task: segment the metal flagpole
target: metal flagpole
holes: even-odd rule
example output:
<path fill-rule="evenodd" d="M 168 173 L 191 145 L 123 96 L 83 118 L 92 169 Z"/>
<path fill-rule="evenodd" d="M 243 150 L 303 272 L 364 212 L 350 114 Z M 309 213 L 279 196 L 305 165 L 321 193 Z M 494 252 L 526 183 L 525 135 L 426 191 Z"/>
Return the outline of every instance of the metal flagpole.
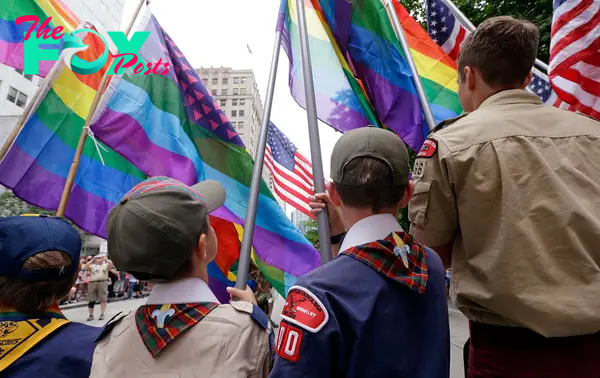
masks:
<path fill-rule="evenodd" d="M 49 90 L 63 71 L 65 65 L 62 58 L 62 50 L 58 60 L 52 68 L 26 107 L 23 113 L 7 138 L 4 144 L 0 150 L 0 163 L 3 159 L 12 145 L 26 122 L 32 113 L 36 110 L 39 103 L 39 99 L 46 95 Z M 80 29 L 83 27 L 88 27 L 86 22 L 81 22 L 78 26 L 76 30 Z"/>
<path fill-rule="evenodd" d="M 429 130 L 431 131 L 435 128 L 436 124 L 431 108 L 415 64 L 413 59 L 402 27 L 397 14 L 392 3 L 393 0 L 388 0 L 384 3 L 393 27 L 398 38 L 412 73 L 413 79 L 417 92 Z"/>
<path fill-rule="evenodd" d="M 75 153 L 66 181 L 58 208 L 56 214 L 58 216 L 64 216 L 72 188 L 79 165 L 81 156 L 82 155 L 86 139 L 89 132 L 91 123 L 95 112 L 100 102 L 109 78 L 110 78 L 108 69 L 104 75 L 98 87 L 83 128 L 81 133 Z M 125 35 L 129 35 L 140 12 L 144 3 L 148 0 L 140 0 L 138 5 L 130 22 L 125 30 Z"/>
<path fill-rule="evenodd" d="M 474 25 L 460 10 L 451 0 L 440 0 L 447 6 L 458 20 L 472 33 L 476 28 Z M 536 59 L 535 66 L 547 73 L 549 69 L 548 65 L 539 59 Z"/>
<path fill-rule="evenodd" d="M 305 11 L 304 4 L 304 0 L 296 0 L 298 18 L 303 75 L 305 88 L 306 104 L 307 115 L 311 152 L 311 156 L 315 189 L 317 193 L 325 193 L 325 185 L 319 133 L 312 70 Z M 321 259 L 322 265 L 332 259 L 328 217 L 327 212 L 321 211 L 317 217 Z"/>
<path fill-rule="evenodd" d="M 262 174 L 270 120 L 270 116 L 272 107 L 279 57 L 282 34 L 282 30 L 277 30 L 275 40 L 266 95 L 266 99 L 256 151 L 255 161 L 253 171 L 248 204 L 244 226 L 244 232 L 240 252 L 236 282 L 235 287 L 239 289 L 245 289 L 248 278 L 253 236 L 260 192 L 260 186 L 262 179 Z"/>

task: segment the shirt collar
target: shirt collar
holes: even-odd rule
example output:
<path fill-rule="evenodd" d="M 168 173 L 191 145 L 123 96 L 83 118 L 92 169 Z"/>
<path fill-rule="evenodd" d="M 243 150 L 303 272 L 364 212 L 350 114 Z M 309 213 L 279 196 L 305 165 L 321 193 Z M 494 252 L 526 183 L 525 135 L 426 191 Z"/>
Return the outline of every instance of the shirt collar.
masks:
<path fill-rule="evenodd" d="M 502 105 L 517 104 L 517 103 L 524 104 L 537 104 L 542 105 L 543 103 L 537 95 L 530 93 L 525 90 L 517 89 L 513 89 L 511 90 L 505 90 L 497 93 L 491 96 L 484 101 L 480 106 L 480 108 L 492 106 Z"/>
<path fill-rule="evenodd" d="M 209 302 L 220 303 L 205 281 L 199 278 L 187 278 L 168 283 L 156 283 L 147 300 L 146 305 L 176 304 L 181 303 L 202 303 Z"/>
<path fill-rule="evenodd" d="M 393 232 L 403 232 L 402 228 L 395 217 L 391 214 L 379 214 L 370 216 L 362 219 L 353 225 L 347 233 L 340 248 L 340 252 L 344 251 L 350 248 L 368 243 L 374 241 L 384 239 Z"/>

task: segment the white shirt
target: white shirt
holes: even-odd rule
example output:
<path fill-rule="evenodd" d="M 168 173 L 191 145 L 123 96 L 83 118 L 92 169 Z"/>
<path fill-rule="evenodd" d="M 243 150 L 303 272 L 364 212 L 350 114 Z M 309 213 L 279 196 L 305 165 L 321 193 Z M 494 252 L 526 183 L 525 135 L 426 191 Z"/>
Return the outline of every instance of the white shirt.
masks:
<path fill-rule="evenodd" d="M 402 232 L 403 230 L 397 220 L 393 215 L 388 213 L 389 214 L 379 214 L 370 216 L 362 219 L 353 225 L 348 231 L 340 247 L 340 253 L 350 248 L 378 240 L 384 239 L 393 232 Z"/>
<path fill-rule="evenodd" d="M 172 304 L 209 302 L 220 303 L 205 281 L 199 278 L 187 278 L 168 283 L 156 283 L 151 292 L 147 300 L 146 305 Z"/>

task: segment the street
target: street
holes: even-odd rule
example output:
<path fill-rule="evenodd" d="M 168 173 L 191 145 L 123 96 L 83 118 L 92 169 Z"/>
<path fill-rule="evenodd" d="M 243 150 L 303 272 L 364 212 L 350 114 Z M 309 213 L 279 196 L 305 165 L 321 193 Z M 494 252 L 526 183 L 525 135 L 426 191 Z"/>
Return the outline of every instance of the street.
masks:
<path fill-rule="evenodd" d="M 451 378 L 460 378 L 464 377 L 462 349 L 468 337 L 468 323 L 465 317 L 449 303 L 449 316 L 451 336 Z M 69 320 L 90 324 L 96 326 L 103 326 L 108 320 L 121 311 L 134 311 L 139 306 L 144 304 L 146 299 L 136 299 L 113 302 L 108 303 L 107 311 L 105 315 L 105 320 L 101 321 L 97 320 L 100 313 L 99 305 L 96 305 L 95 312 L 95 320 L 90 322 L 85 322 L 89 312 L 87 307 L 81 307 L 65 310 L 64 313 Z"/>

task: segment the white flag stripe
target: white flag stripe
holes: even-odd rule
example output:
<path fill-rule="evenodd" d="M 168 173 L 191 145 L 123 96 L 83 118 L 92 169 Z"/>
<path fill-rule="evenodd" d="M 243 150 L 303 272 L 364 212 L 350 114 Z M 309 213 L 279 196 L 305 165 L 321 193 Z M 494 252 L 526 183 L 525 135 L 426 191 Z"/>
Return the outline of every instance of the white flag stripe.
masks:
<path fill-rule="evenodd" d="M 280 170 L 291 176 L 294 179 L 307 186 L 304 188 L 300 189 L 300 190 L 305 192 L 311 189 L 313 185 L 312 181 L 307 181 L 295 174 L 297 172 L 291 172 L 286 168 L 275 161 L 272 156 L 270 150 L 267 150 L 265 156 Z M 272 174 L 280 176 L 283 178 L 276 170 Z M 290 182 L 290 183 L 297 187 L 297 185 Z M 289 182 L 290 181 L 286 179 L 286 181 L 288 181 Z"/>
<path fill-rule="evenodd" d="M 571 20 L 564 25 L 557 31 L 556 30 L 551 40 L 551 45 L 555 45 L 561 40 L 566 37 L 575 30 L 591 21 L 597 14 L 600 9 L 600 2 L 595 1 L 586 9 L 578 15 L 575 19 Z"/>
<path fill-rule="evenodd" d="M 308 203 L 301 200 L 295 195 L 289 192 L 284 183 L 282 183 L 280 176 L 276 174 L 273 174 L 276 185 L 275 187 L 276 193 L 283 201 L 297 208 L 300 207 L 309 211 L 310 209 Z M 265 159 L 265 164 L 271 172 L 275 172 L 272 164 L 272 160 L 268 159 Z"/>
<path fill-rule="evenodd" d="M 452 31 L 452 32 L 450 36 L 445 43 L 441 46 L 442 50 L 448 54 L 449 53 L 453 50 L 456 43 L 458 34 L 459 34 L 461 27 L 461 25 L 457 18 Z"/>
<path fill-rule="evenodd" d="M 550 71 L 557 68 L 559 65 L 572 56 L 590 47 L 591 44 L 598 38 L 600 38 L 600 25 L 598 25 L 587 35 L 580 38 L 576 40 L 561 50 L 555 55 L 551 61 L 550 66 Z M 600 18 L 600 15 L 596 16 Z"/>
<path fill-rule="evenodd" d="M 282 169 L 282 167 L 274 160 L 269 158 L 269 161 L 272 167 L 273 176 L 279 180 L 281 185 L 287 187 L 291 190 L 296 191 L 300 195 L 304 196 L 307 198 L 313 194 L 310 191 L 298 186 L 294 183 L 290 181 L 285 177 L 281 175 L 277 172 L 277 169 L 273 169 L 275 167 Z"/>
<path fill-rule="evenodd" d="M 582 89 L 580 85 L 569 80 L 563 78 L 563 77 L 558 76 L 553 78 L 553 85 L 558 88 L 564 91 L 572 94 L 577 97 L 578 101 L 582 104 L 597 111 L 600 111 L 600 98 L 589 93 Z"/>

